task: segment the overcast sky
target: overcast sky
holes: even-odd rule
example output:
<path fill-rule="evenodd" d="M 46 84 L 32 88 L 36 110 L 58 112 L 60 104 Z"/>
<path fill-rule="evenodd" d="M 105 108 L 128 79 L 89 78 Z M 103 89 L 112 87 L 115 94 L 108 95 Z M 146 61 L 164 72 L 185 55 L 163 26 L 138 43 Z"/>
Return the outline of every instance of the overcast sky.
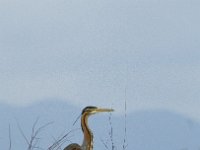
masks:
<path fill-rule="evenodd" d="M 0 102 L 16 106 L 25 106 L 34 104 L 36 102 L 47 100 L 60 100 L 65 101 L 81 108 L 86 105 L 92 104 L 92 105 L 113 107 L 119 112 L 123 111 L 124 107 L 124 100 L 126 96 L 129 111 L 152 109 L 164 109 L 180 113 L 200 121 L 200 27 L 200 1 L 194 0 L 100 0 L 36 0 L 32 1 L 22 0 L 0 0 Z M 127 92 L 125 97 L 125 88 Z"/>

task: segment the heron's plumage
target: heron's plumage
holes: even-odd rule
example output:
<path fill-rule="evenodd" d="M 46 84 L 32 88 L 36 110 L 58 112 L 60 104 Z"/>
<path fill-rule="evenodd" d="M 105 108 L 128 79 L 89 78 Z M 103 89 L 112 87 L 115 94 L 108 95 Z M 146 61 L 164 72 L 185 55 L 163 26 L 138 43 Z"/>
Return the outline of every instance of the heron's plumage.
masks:
<path fill-rule="evenodd" d="M 82 111 L 81 118 L 81 125 L 84 136 L 83 142 L 81 146 L 79 144 L 75 143 L 73 143 L 64 148 L 64 150 L 93 150 L 93 136 L 92 132 L 89 128 L 88 123 L 88 117 L 93 114 L 100 112 L 109 112 L 114 110 L 112 109 L 110 109 L 98 108 L 94 106 L 89 106 L 85 107 Z"/>

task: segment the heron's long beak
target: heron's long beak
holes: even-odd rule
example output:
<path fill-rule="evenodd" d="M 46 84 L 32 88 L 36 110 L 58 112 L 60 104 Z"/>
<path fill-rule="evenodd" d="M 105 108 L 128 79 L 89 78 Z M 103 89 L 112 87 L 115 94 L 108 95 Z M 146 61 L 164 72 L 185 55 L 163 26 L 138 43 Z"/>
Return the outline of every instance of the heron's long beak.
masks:
<path fill-rule="evenodd" d="M 97 112 L 110 112 L 114 111 L 114 109 L 102 108 L 98 108 L 94 111 Z"/>

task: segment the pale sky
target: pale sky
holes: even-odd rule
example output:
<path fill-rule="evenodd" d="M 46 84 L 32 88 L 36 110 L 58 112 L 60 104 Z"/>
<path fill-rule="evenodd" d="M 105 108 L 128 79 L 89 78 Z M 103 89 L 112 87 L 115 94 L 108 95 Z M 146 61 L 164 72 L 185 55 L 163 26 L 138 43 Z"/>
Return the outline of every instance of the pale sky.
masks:
<path fill-rule="evenodd" d="M 127 91 L 126 97 L 129 113 L 136 110 L 157 109 L 164 109 L 180 113 L 200 121 L 200 50 L 200 8 L 199 10 L 200 2 L 196 0 L 178 0 L 174 1 L 168 0 L 125 0 L 123 1 L 117 0 L 36 0 L 32 1 L 22 0 L 0 0 L 0 102 L 12 105 L 23 106 L 31 105 L 38 101 L 57 100 L 65 101 L 74 105 L 80 107 L 90 104 L 100 106 L 108 106 L 113 107 L 119 112 L 124 111 L 125 87 Z"/>

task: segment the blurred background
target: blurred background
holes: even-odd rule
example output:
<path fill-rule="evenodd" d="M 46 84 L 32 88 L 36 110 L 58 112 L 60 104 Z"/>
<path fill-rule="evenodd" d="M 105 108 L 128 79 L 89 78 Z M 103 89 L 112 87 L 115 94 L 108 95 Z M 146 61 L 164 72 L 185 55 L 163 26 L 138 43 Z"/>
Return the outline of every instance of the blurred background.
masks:
<path fill-rule="evenodd" d="M 19 0 L 0 0 L 0 121 L 0 144 L 3 149 L 9 149 L 9 123 L 12 137 L 12 144 L 15 149 L 26 149 L 27 145 L 20 132 L 17 123 L 21 126 L 27 138 L 31 136 L 31 127 L 39 116 L 38 126 L 53 121 L 54 123 L 45 128 L 41 135 L 41 140 L 38 144 L 45 149 L 54 141 L 53 139 L 74 128 L 80 128 L 80 122 L 73 126 L 72 125 L 76 118 L 80 113 L 83 107 L 90 105 L 113 108 L 116 110 L 112 115 L 112 122 L 115 144 L 118 150 L 122 148 L 124 136 L 125 100 L 127 104 L 127 149 L 148 150 L 162 149 L 173 150 L 199 149 L 200 129 L 200 77 L 200 18 L 200 2 L 196 0 L 122 0 L 83 0 L 37 0 L 33 1 Z M 109 114 L 101 114 L 90 119 L 95 138 L 94 149 L 105 149 L 102 140 L 109 142 Z M 81 130 L 79 129 L 70 137 L 73 142 L 81 142 L 82 138 Z"/>

